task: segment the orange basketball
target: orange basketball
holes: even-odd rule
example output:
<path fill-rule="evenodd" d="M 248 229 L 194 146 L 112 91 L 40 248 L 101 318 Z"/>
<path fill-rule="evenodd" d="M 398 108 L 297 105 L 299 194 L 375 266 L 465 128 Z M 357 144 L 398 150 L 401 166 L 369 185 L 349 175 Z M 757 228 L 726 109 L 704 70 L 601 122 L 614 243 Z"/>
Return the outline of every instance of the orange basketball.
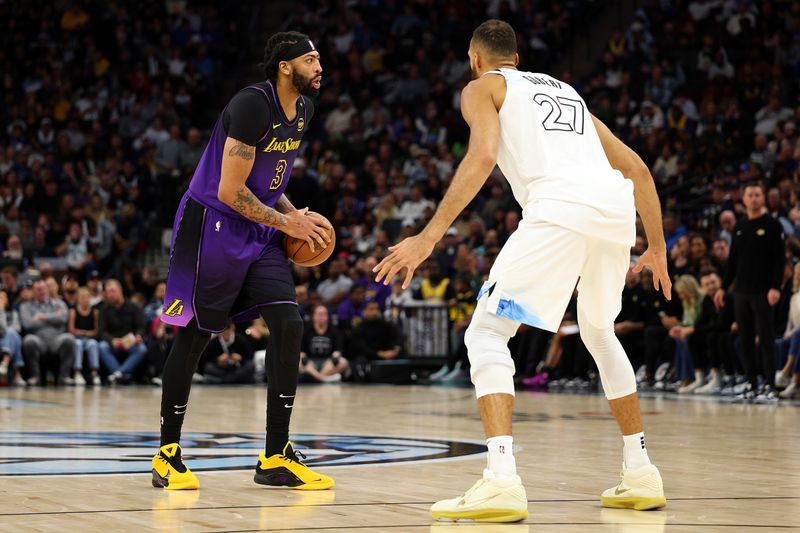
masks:
<path fill-rule="evenodd" d="M 284 239 L 284 248 L 288 259 L 300 266 L 309 267 L 315 266 L 321 264 L 330 257 L 334 250 L 336 242 L 336 236 L 334 231 L 331 227 L 329 233 L 331 240 L 325 248 L 320 248 L 319 243 L 315 241 L 315 248 L 312 253 L 307 241 L 286 235 Z"/>

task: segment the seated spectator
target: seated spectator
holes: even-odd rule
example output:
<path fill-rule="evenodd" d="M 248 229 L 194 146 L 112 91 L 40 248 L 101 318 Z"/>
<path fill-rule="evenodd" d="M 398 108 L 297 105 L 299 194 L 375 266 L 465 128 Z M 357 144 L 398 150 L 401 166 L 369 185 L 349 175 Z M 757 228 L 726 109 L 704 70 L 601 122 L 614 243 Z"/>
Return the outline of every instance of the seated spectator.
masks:
<path fill-rule="evenodd" d="M 132 374 L 147 356 L 147 350 L 143 338 L 145 331 L 143 314 L 140 308 L 130 301 L 124 298 L 120 282 L 114 279 L 108 279 L 104 286 L 105 300 L 99 311 L 99 321 L 98 332 L 100 357 L 109 374 L 108 379 L 110 384 L 129 381 Z"/>
<path fill-rule="evenodd" d="M 733 231 L 737 221 L 735 213 L 730 210 L 724 210 L 719 215 L 719 226 L 720 230 L 717 238 L 726 241 L 729 246 L 732 242 Z"/>
<path fill-rule="evenodd" d="M 423 194 L 423 185 L 416 184 L 411 186 L 410 196 L 408 200 L 402 204 L 398 217 L 406 220 L 410 220 L 415 223 L 422 219 L 426 209 L 435 209 L 435 205 L 432 201 L 425 198 Z"/>
<path fill-rule="evenodd" d="M 436 260 L 430 259 L 423 264 L 422 270 L 423 279 L 418 289 L 415 294 L 415 299 L 421 300 L 430 303 L 438 303 L 442 304 L 454 298 L 455 294 L 449 278 L 445 277 L 439 264 Z"/>
<path fill-rule="evenodd" d="M 615 321 L 614 328 L 615 333 L 635 368 L 639 368 L 644 362 L 640 358 L 643 351 L 646 305 L 645 295 L 641 283 L 641 275 L 633 270 L 633 266 L 630 267 L 626 275 L 625 285 L 622 294 L 622 305 L 621 310 Z"/>
<path fill-rule="evenodd" d="M 359 261 L 356 265 L 360 275 L 355 281 L 354 284 L 362 285 L 365 289 L 365 298 L 369 301 L 377 301 L 383 310 L 385 308 L 386 302 L 392 291 L 391 287 L 380 282 L 376 282 L 374 274 L 371 270 L 379 263 L 374 255 L 370 255 L 364 259 Z"/>
<path fill-rule="evenodd" d="M 17 386 L 25 386 L 26 384 L 21 372 L 24 367 L 24 360 L 22 354 L 22 339 L 19 332 L 21 328 L 17 312 L 10 308 L 8 295 L 0 290 L 0 384 L 7 384 L 8 376 L 11 368 L 13 368 L 13 378 L 12 383 Z"/>
<path fill-rule="evenodd" d="M 366 298 L 366 291 L 364 286 L 354 284 L 351 288 L 349 296 L 341 302 L 337 309 L 337 324 L 340 330 L 348 338 L 352 331 L 361 321 L 364 316 L 365 309 L 367 301 Z"/>
<path fill-rule="evenodd" d="M 227 329 L 212 338 L 201 357 L 203 362 L 204 382 L 210 384 L 247 384 L 254 383 L 255 368 L 254 361 L 254 350 L 244 335 L 236 333 L 235 324 L 230 324 Z"/>
<path fill-rule="evenodd" d="M 396 323 L 399 319 L 402 310 L 405 306 L 416 302 L 410 289 L 406 290 L 402 288 L 403 282 L 403 278 L 397 277 L 391 282 L 391 293 L 385 303 L 385 308 L 384 315 L 385 319 Z"/>
<path fill-rule="evenodd" d="M 718 270 L 722 271 L 726 268 L 730 252 L 730 244 L 727 240 L 720 238 L 713 242 L 711 255 Z"/>
<path fill-rule="evenodd" d="M 68 323 L 68 332 L 75 337 L 74 373 L 73 377 L 75 385 L 81 386 L 87 384 L 82 371 L 83 367 L 84 353 L 87 357 L 89 366 L 91 384 L 98 387 L 101 383 L 98 373 L 99 365 L 99 346 L 97 341 L 99 320 L 99 311 L 91 306 L 91 295 L 87 288 L 83 287 L 77 290 L 77 305 L 69 310 Z"/>
<path fill-rule="evenodd" d="M 24 253 L 22 242 L 19 236 L 15 234 L 11 234 L 6 241 L 6 248 L 2 254 L 2 264 L 9 268 L 16 267 L 17 269 L 24 268 L 30 265 L 30 260 Z"/>
<path fill-rule="evenodd" d="M 397 358 L 401 352 L 401 340 L 400 333 L 396 326 L 380 318 L 380 308 L 377 302 L 369 302 L 366 306 L 364 313 L 364 319 L 353 331 L 352 349 L 347 353 L 352 354 L 350 359 L 356 359 L 360 361 L 375 360 L 388 360 Z"/>
<path fill-rule="evenodd" d="M 340 381 L 349 367 L 348 361 L 342 355 L 342 339 L 336 327 L 330 324 L 328 310 L 324 305 L 319 305 L 314 308 L 311 324 L 305 326 L 301 347 L 301 357 L 300 368 L 301 376 L 306 375 L 312 380 L 318 382 L 327 382 Z"/>
<path fill-rule="evenodd" d="M 8 296 L 9 308 L 18 305 L 20 295 L 22 288 L 19 284 L 19 278 L 18 280 L 19 270 L 14 266 L 5 266 L 0 273 L 0 280 L 2 283 L 2 290 Z"/>
<path fill-rule="evenodd" d="M 778 345 L 778 353 L 786 356 L 785 364 L 776 374 L 776 388 L 785 388 L 778 396 L 783 399 L 790 399 L 800 396 L 798 389 L 800 385 L 800 263 L 794 267 L 793 286 L 794 293 L 791 299 L 786 329 L 781 340 Z"/>
<path fill-rule="evenodd" d="M 317 291 L 325 305 L 332 306 L 338 305 L 348 294 L 354 281 L 345 275 L 346 267 L 344 261 L 340 258 L 336 258 L 329 263 L 328 268 L 328 277 L 317 286 Z"/>
<path fill-rule="evenodd" d="M 23 330 L 26 334 L 23 339 L 23 352 L 28 372 L 28 385 L 32 386 L 39 383 L 41 361 L 46 358 L 56 358 L 59 364 L 58 380 L 70 385 L 74 382 L 69 375 L 73 365 L 75 349 L 75 338 L 66 331 L 68 316 L 67 306 L 61 299 L 51 297 L 46 281 L 39 279 L 33 283 L 33 299 L 20 305 L 20 319 Z"/>
<path fill-rule="evenodd" d="M 150 301 L 144 308 L 144 315 L 145 323 L 149 325 L 153 322 L 154 319 L 158 317 L 163 309 L 164 299 L 166 288 L 166 282 L 160 281 L 156 284 L 153 295 Z"/>
<path fill-rule="evenodd" d="M 676 341 L 676 359 L 677 377 L 683 380 L 683 385 L 678 389 L 678 393 L 692 393 L 698 388 L 705 384 L 704 356 L 704 350 L 690 350 L 690 337 L 694 338 L 691 346 L 698 347 L 703 346 L 705 339 L 695 340 L 694 336 L 696 332 L 695 325 L 702 312 L 704 303 L 714 304 L 705 299 L 697 281 L 692 275 L 682 275 L 676 280 L 675 291 L 683 306 L 683 312 L 680 324 L 673 326 L 669 331 L 669 336 Z M 694 367 L 694 380 L 690 381 L 692 363 Z"/>
<path fill-rule="evenodd" d="M 733 312 L 734 308 L 733 295 L 725 294 L 725 305 L 718 310 L 713 304 L 714 296 L 721 287 L 721 279 L 717 272 L 713 270 L 702 272 L 700 281 L 704 295 L 701 313 L 695 324 L 695 333 L 701 333 L 698 337 L 692 340 L 693 350 L 698 353 L 705 352 L 705 360 L 710 369 L 710 375 L 706 384 L 696 389 L 694 394 L 719 394 L 724 386 L 736 381 L 734 375 L 736 371 L 735 355 L 732 348 L 734 335 L 731 331 L 734 321 Z M 705 336 L 705 346 L 696 341 Z"/>
<path fill-rule="evenodd" d="M 93 268 L 92 257 L 89 247 L 89 238 L 78 223 L 72 223 L 69 227 L 69 232 L 64 241 L 57 249 L 57 254 L 64 257 L 70 270 L 80 273 Z"/>
<path fill-rule="evenodd" d="M 63 277 L 61 283 L 62 297 L 65 303 L 68 307 L 70 309 L 74 308 L 78 303 L 77 299 L 78 289 L 80 288 L 77 277 L 74 273 L 69 273 Z"/>
<path fill-rule="evenodd" d="M 671 328 L 680 324 L 680 308 L 675 299 L 668 301 L 653 288 L 653 281 L 652 272 L 644 269 L 641 273 L 641 284 L 645 301 L 645 312 L 644 351 L 646 370 L 642 385 L 643 389 L 652 386 L 657 390 L 663 390 L 666 384 L 667 373 L 674 355 L 674 340 L 667 335 Z"/>

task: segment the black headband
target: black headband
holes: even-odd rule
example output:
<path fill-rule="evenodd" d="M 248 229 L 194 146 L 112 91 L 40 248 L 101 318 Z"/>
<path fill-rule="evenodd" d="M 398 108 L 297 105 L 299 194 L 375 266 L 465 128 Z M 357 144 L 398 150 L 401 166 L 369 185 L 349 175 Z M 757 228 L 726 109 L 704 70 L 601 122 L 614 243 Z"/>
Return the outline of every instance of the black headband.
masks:
<path fill-rule="evenodd" d="M 296 58 L 316 50 L 312 42 L 308 39 L 303 39 L 284 49 L 277 56 L 277 61 L 290 61 Z"/>

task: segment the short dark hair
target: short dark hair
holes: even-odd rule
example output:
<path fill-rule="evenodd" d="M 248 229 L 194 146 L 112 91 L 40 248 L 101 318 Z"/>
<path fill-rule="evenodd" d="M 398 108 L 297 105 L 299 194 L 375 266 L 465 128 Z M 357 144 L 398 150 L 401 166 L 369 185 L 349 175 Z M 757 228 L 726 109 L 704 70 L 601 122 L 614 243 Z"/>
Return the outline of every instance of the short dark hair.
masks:
<path fill-rule="evenodd" d="M 305 40 L 310 40 L 308 36 L 299 32 L 289 31 L 291 32 L 280 32 L 273 35 L 268 39 L 264 51 L 263 62 L 259 64 L 268 79 L 274 82 L 277 78 L 278 58 L 281 52 L 299 42 Z"/>
<path fill-rule="evenodd" d="M 712 268 L 707 268 L 702 270 L 700 273 L 699 278 L 701 279 L 707 276 L 712 275 L 717 275 L 719 278 L 719 273 L 716 268 L 710 267 Z"/>
<path fill-rule="evenodd" d="M 761 189 L 762 193 L 765 197 L 767 193 L 766 185 L 762 181 L 758 180 L 752 180 L 747 182 L 746 182 L 742 188 L 742 193 L 748 188 L 755 187 Z"/>
<path fill-rule="evenodd" d="M 517 52 L 517 43 L 516 34 L 513 28 L 507 23 L 503 21 L 495 19 L 491 19 L 484 22 L 477 27 L 474 31 L 472 37 L 473 42 L 482 47 L 491 55 L 497 57 L 509 57 L 514 56 Z"/>

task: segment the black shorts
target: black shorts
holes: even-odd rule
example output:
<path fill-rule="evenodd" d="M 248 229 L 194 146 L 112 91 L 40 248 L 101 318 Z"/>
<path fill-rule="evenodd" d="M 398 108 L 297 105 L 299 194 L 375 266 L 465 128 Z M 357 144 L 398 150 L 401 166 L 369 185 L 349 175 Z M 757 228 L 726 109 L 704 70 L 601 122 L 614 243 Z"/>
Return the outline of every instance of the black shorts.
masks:
<path fill-rule="evenodd" d="M 259 317 L 259 307 L 277 304 L 296 304 L 296 297 L 291 269 L 282 245 L 282 233 L 275 229 L 225 214 L 196 202 L 187 193 L 181 201 L 174 222 L 169 271 L 161 321 L 171 325 L 185 326 L 195 317 L 200 330 L 211 332 L 219 332 L 225 329 L 230 320 L 249 321 Z"/>

